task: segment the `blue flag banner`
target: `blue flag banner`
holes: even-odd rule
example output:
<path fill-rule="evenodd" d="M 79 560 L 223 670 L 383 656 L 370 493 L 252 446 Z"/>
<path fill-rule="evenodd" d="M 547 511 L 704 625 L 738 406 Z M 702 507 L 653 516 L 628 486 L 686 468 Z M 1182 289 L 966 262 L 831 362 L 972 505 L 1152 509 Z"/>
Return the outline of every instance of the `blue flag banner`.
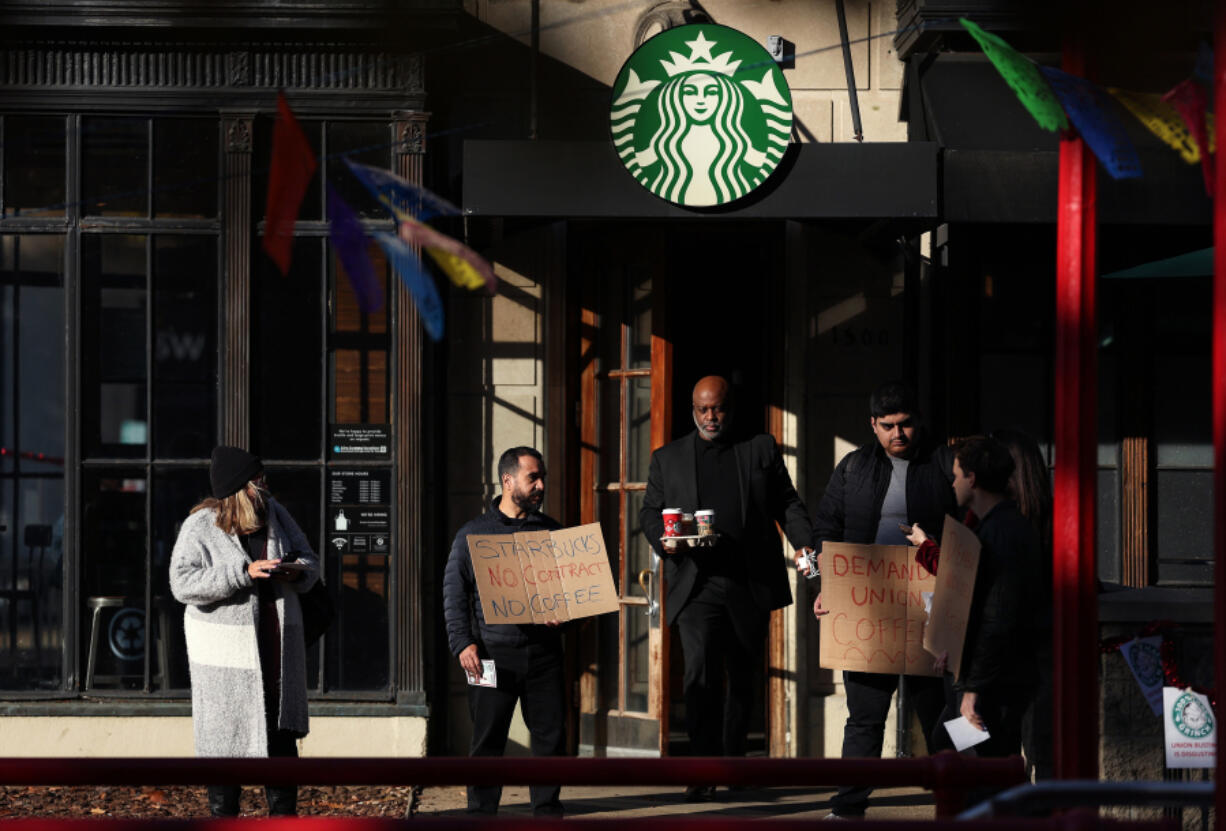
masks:
<path fill-rule="evenodd" d="M 1040 66 L 1039 69 L 1055 93 L 1068 117 L 1086 143 L 1114 179 L 1139 178 L 1143 174 L 1137 151 L 1128 136 L 1124 122 L 1116 115 L 1113 101 L 1107 93 L 1089 81 L 1048 66 Z"/>
<path fill-rule="evenodd" d="M 355 162 L 346 158 L 345 162 L 353 174 L 398 221 L 414 220 L 423 221 L 437 215 L 460 215 L 460 211 L 456 206 L 425 188 L 414 184 L 386 170 Z"/>
<path fill-rule="evenodd" d="M 345 274 L 355 293 L 359 307 L 363 313 L 369 314 L 378 310 L 383 304 L 382 288 L 377 279 L 367 251 L 367 238 L 358 218 L 350 206 L 337 194 L 332 185 L 327 184 L 327 214 L 330 230 L 330 241 Z"/>
<path fill-rule="evenodd" d="M 441 339 L 444 329 L 444 313 L 441 299 L 433 280 L 422 267 L 419 256 L 413 248 L 391 233 L 374 231 L 372 235 L 386 253 L 392 266 L 412 295 L 416 308 L 429 336 L 436 341 Z"/>

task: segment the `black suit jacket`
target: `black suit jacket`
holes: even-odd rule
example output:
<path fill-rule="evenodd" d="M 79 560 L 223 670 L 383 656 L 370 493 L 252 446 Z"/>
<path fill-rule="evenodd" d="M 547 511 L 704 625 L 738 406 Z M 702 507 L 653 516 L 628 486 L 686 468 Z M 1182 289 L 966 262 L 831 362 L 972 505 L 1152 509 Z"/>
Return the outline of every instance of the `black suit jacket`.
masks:
<path fill-rule="evenodd" d="M 740 482 L 748 589 L 755 603 L 763 612 L 789 605 L 792 601 L 784 557 L 780 550 L 776 522 L 782 526 L 794 549 L 812 544 L 812 527 L 805 505 L 796 492 L 773 437 L 760 435 L 734 445 Z M 702 551 L 692 554 L 686 550 L 665 554 L 660 539 L 663 533 L 662 509 L 679 508 L 688 513 L 704 507 L 697 504 L 695 433 L 691 433 L 653 452 L 643 505 L 638 518 L 647 540 L 663 559 L 666 619 L 672 625 L 693 591 L 698 570 L 694 557 L 702 557 Z"/>

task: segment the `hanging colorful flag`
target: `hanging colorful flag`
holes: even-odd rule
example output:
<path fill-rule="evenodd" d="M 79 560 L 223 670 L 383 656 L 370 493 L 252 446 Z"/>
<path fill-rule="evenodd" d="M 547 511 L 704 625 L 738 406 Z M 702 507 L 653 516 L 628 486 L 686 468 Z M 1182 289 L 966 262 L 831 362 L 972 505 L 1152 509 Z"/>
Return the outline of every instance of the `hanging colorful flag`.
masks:
<path fill-rule="evenodd" d="M 1179 83 L 1162 97 L 1163 101 L 1173 106 L 1179 113 L 1196 144 L 1200 158 L 1206 194 L 1212 197 L 1214 193 L 1214 161 L 1213 154 L 1210 150 L 1210 139 L 1207 133 L 1207 94 L 1204 87 L 1197 81 L 1190 78 Z"/>
<path fill-rule="evenodd" d="M 383 290 L 376 277 L 367 250 L 367 238 L 359 220 L 352 208 L 342 199 L 332 186 L 327 184 L 327 214 L 330 231 L 330 241 L 345 274 L 354 291 L 359 307 L 363 313 L 369 314 L 378 310 L 383 304 Z"/>
<path fill-rule="evenodd" d="M 460 215 L 460 211 L 456 206 L 425 188 L 414 184 L 386 170 L 358 163 L 346 158 L 345 161 L 351 171 L 376 199 L 400 221 L 413 220 L 425 220 L 438 215 Z"/>
<path fill-rule="evenodd" d="M 1137 178 L 1142 175 L 1141 164 L 1136 150 L 1128 136 L 1125 125 L 1116 115 L 1112 101 L 1099 87 L 1084 79 L 1051 67 L 1040 65 L 1039 69 L 1054 91 L 1067 115 L 1083 139 L 1114 179 Z"/>
<path fill-rule="evenodd" d="M 392 266 L 410 292 L 419 315 L 428 334 L 435 341 L 441 339 L 444 329 L 444 313 L 441 299 L 430 275 L 423 269 L 418 255 L 411 247 L 396 236 L 387 232 L 375 231 L 371 234 L 386 253 Z"/>
<path fill-rule="evenodd" d="M 1148 130 L 1169 146 L 1179 152 L 1186 163 L 1193 164 L 1200 160 L 1200 153 L 1196 143 L 1179 113 L 1174 107 L 1163 101 L 1160 95 L 1152 93 L 1142 93 L 1108 87 L 1108 92 L 1124 105 Z M 1214 152 L 1213 114 L 1206 114 L 1206 124 L 1210 139 L 1210 151 Z"/>
<path fill-rule="evenodd" d="M 1056 97 L 1034 63 L 1019 53 L 999 37 L 984 30 L 974 23 L 964 18 L 959 18 L 959 22 L 975 39 L 985 54 L 1015 93 L 1021 102 L 1042 128 L 1051 131 L 1068 128 L 1068 121 Z"/>
<path fill-rule="evenodd" d="M 425 250 L 448 276 L 454 284 L 463 288 L 476 289 L 484 286 L 491 295 L 497 291 L 497 278 L 490 263 L 465 244 L 422 223 L 410 219 L 400 222 L 400 239 Z"/>
<path fill-rule="evenodd" d="M 278 92 L 277 106 L 278 110 L 273 132 L 271 168 L 269 173 L 263 248 L 278 266 L 283 275 L 287 275 L 290 267 L 295 225 L 305 192 L 316 169 L 317 163 L 306 136 L 294 116 L 282 91 Z"/>
<path fill-rule="evenodd" d="M 1138 637 L 1119 646 L 1119 651 L 1136 679 L 1143 695 L 1156 716 L 1161 716 L 1164 680 L 1164 672 L 1161 657 L 1163 635 L 1155 635 L 1146 637 Z"/>

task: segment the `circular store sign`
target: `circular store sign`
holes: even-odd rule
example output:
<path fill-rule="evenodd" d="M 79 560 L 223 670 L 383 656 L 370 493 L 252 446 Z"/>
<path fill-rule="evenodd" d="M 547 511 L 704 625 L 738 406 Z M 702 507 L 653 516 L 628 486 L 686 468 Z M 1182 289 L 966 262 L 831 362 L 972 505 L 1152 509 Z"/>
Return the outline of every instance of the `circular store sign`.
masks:
<path fill-rule="evenodd" d="M 1176 701 L 1172 710 L 1172 719 L 1177 730 L 1186 737 L 1192 739 L 1204 738 L 1213 732 L 1214 723 L 1212 714 L 1203 704 L 1200 698 L 1190 693 L 1185 692 Z"/>
<path fill-rule="evenodd" d="M 776 168 L 789 144 L 793 115 L 790 91 L 782 73 L 767 51 L 750 37 L 727 27 L 711 24 L 693 24 L 666 30 L 643 43 L 626 61 L 612 87 L 611 137 L 622 164 L 645 188 L 669 202 L 693 208 L 724 205 L 744 197 L 762 184 Z"/>

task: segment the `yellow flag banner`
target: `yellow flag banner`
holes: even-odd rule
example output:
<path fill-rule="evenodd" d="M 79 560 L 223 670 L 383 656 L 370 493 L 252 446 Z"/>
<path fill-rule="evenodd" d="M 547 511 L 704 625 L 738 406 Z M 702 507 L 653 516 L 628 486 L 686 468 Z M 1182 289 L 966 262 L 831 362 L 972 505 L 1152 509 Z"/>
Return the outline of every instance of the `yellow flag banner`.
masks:
<path fill-rule="evenodd" d="M 484 287 L 492 294 L 497 290 L 497 278 L 491 264 L 463 243 L 438 231 L 423 223 L 410 219 L 401 219 L 399 237 L 412 245 L 418 246 L 426 251 L 455 285 L 472 290 Z"/>
<path fill-rule="evenodd" d="M 1194 138 L 1177 109 L 1163 100 L 1161 94 L 1137 92 L 1108 87 L 1108 92 L 1112 95 L 1140 121 L 1148 130 L 1181 155 L 1185 162 L 1192 164 L 1199 162 L 1201 155 Z M 1214 114 L 1206 113 L 1206 127 L 1209 135 L 1210 151 L 1215 152 Z"/>

